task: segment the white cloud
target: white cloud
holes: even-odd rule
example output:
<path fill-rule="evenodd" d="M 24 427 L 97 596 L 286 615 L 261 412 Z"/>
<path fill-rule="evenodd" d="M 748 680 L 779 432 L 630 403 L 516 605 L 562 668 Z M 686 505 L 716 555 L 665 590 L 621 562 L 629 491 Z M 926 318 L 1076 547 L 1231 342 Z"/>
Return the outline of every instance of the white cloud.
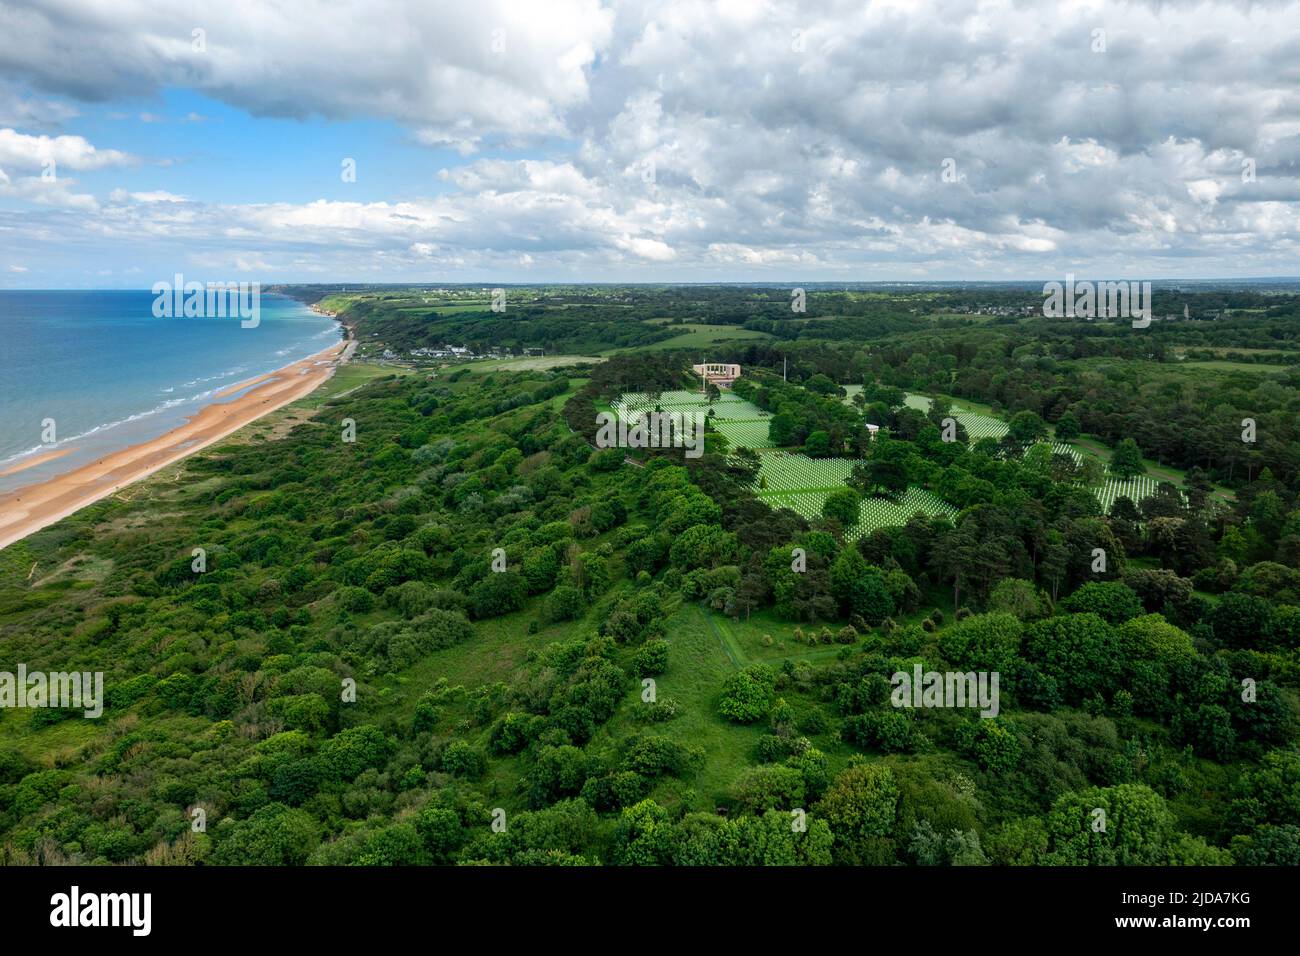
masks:
<path fill-rule="evenodd" d="M 378 117 L 435 130 L 466 122 L 463 138 L 478 138 L 486 131 L 515 137 L 563 133 L 562 111 L 588 96 L 588 73 L 598 50 L 610 40 L 613 14 L 597 0 L 477 0 L 472 5 L 454 0 L 344 0 L 268 4 L 252 0 L 139 0 L 103 6 L 73 6 L 14 0 L 0 8 L 0 72 L 17 73 L 39 88 L 90 100 L 137 95 L 175 86 L 191 87 L 262 116 Z M 202 50 L 195 49 L 194 29 L 204 30 Z"/>
<path fill-rule="evenodd" d="M 114 202 L 122 202 L 133 201 L 139 203 L 182 203 L 190 201 L 187 197 L 162 190 L 131 192 L 119 188 L 112 191 L 109 198 Z"/>
<path fill-rule="evenodd" d="M 98 149 L 81 136 L 69 135 L 54 136 L 22 134 L 13 129 L 0 129 L 0 166 L 40 169 L 53 160 L 55 166 L 80 171 L 131 164 L 135 159 L 125 153 L 110 149 Z"/>
<path fill-rule="evenodd" d="M 113 11 L 11 0 L 0 11 L 0 69 L 39 92 L 121 100 L 184 85 L 260 116 L 376 117 L 395 120 L 416 143 L 459 150 L 465 159 L 439 173 L 439 191 L 371 201 L 204 203 L 181 196 L 202 193 L 168 180 L 117 193 L 99 210 L 68 190 L 4 184 L 6 194 L 50 206 L 12 228 L 66 248 L 148 246 L 156 258 L 178 254 L 328 275 L 332 271 L 401 279 L 435 268 L 449 273 L 660 277 L 808 275 L 855 278 L 919 275 L 978 277 L 993 262 L 1006 274 L 1051 275 L 1114 265 L 1151 275 L 1291 272 L 1300 239 L 1300 76 L 1293 67 L 1300 3 L 1024 4 L 962 0 L 689 3 L 576 0 L 550 2 L 276 4 L 128 3 Z M 85 170 L 132 161 L 75 137 L 29 136 L 0 130 L 0 164 L 27 173 L 40 147 L 56 142 Z M 189 33 L 197 23 L 206 30 L 206 53 L 193 51 Z M 1092 29 L 1106 26 L 1107 52 L 1092 53 Z M 59 203 L 89 210 L 79 221 L 58 218 Z M 496 144 L 524 148 L 483 158 L 472 157 Z M 1242 162 L 1257 165 L 1257 181 L 1242 181 Z M 955 163 L 955 182 L 943 178 L 945 159 Z M 75 51 L 78 70 L 59 68 Z"/>

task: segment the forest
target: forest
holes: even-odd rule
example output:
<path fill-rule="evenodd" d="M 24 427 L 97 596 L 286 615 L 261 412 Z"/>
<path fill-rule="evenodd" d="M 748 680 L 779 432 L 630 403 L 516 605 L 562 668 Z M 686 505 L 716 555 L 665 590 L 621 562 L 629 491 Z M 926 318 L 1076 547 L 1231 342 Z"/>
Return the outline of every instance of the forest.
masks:
<path fill-rule="evenodd" d="M 1156 311 L 1217 317 L 1130 326 L 1043 319 L 1030 289 L 807 290 L 807 313 L 792 313 L 788 287 L 552 287 L 518 289 L 505 313 L 411 289 L 284 289 L 308 301 L 336 302 L 352 335 L 401 351 L 447 342 L 559 353 L 550 365 L 349 366 L 284 427 L 218 444 L 146 483 L 147 493 L 105 500 L 0 552 L 0 642 L 30 668 L 103 671 L 108 699 L 99 721 L 58 710 L 0 712 L 0 853 L 6 863 L 197 865 L 1300 865 L 1300 296 L 1257 290 L 1157 291 Z M 684 322 L 718 329 L 706 358 L 744 368 L 728 398 L 755 407 L 773 448 L 752 448 L 727 440 L 721 396 L 709 391 L 706 454 L 690 459 L 679 449 L 596 448 L 596 415 L 631 394 L 699 393 L 699 349 L 657 348 Z M 999 712 L 892 704 L 892 675 L 915 670 L 999 674 Z M 764 475 L 775 456 L 853 463 L 811 516 L 781 505 Z M 950 506 L 850 532 L 873 501 L 899 501 L 915 488 Z M 1102 502 L 1103 483 L 1151 476 L 1152 493 Z M 998 422 L 998 436 L 976 436 L 962 411 Z"/>

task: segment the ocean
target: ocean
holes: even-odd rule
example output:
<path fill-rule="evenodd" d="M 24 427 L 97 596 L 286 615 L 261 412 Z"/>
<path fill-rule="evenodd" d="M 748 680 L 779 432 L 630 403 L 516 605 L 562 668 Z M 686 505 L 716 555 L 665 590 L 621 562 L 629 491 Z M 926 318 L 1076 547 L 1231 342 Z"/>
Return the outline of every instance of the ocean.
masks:
<path fill-rule="evenodd" d="M 0 291 L 0 473 L 54 451 L 68 451 L 60 457 L 0 477 L 0 491 L 7 491 L 66 472 L 100 456 L 158 436 L 179 425 L 224 389 L 325 349 L 341 338 L 341 326 L 289 297 L 262 294 L 259 323 L 243 328 L 240 318 L 155 318 L 153 292 L 132 291 Z M 55 442 L 49 444 L 47 421 L 53 419 Z"/>

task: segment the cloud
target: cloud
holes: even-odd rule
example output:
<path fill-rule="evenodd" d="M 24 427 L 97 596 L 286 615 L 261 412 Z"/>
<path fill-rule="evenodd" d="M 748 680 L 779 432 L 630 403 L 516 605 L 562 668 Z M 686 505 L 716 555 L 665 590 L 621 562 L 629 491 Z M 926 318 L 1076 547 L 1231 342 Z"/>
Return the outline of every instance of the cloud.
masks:
<path fill-rule="evenodd" d="M 128 192 L 120 188 L 113 190 L 109 197 L 111 201 L 119 203 L 130 201 L 141 203 L 182 203 L 190 201 L 188 197 L 160 190 L 137 192 Z"/>
<path fill-rule="evenodd" d="M 45 135 L 27 135 L 12 129 L 0 129 L 0 166 L 41 169 L 52 161 L 58 167 L 81 171 L 101 169 L 105 167 L 126 165 L 136 162 L 134 158 L 125 153 L 109 149 L 98 149 L 81 136 L 63 135 L 52 137 Z"/>
<path fill-rule="evenodd" d="M 462 159 L 438 174 L 438 191 L 371 201 L 208 203 L 185 199 L 202 191 L 180 186 L 122 193 L 78 222 L 59 217 L 53 204 L 13 228 L 69 249 L 97 241 L 163 261 L 178 254 L 293 271 L 279 277 L 362 274 L 396 280 L 439 275 L 676 278 L 1039 277 L 1064 274 L 1292 274 L 1300 240 L 1300 69 L 1300 2 L 1089 3 L 1040 5 L 982 0 L 767 2 L 556 2 L 262 4 L 128 3 L 113 9 L 11 0 L 0 11 L 0 72 L 42 93 L 115 101 L 185 86 L 260 116 L 370 117 L 396 121 L 416 143 L 460 151 Z M 84 164 L 107 161 L 81 137 L 58 137 Z M 8 148 L 30 163 L 42 138 L 27 136 Z M 77 71 L 60 68 L 76 51 Z"/>
<path fill-rule="evenodd" d="M 57 127 L 75 118 L 78 114 L 77 108 L 63 101 L 51 99 L 41 99 L 22 95 L 5 85 L 0 83 L 0 127 L 33 128 L 43 129 Z"/>
<path fill-rule="evenodd" d="M 477 140 L 486 132 L 512 137 L 564 133 L 563 110 L 588 96 L 588 70 L 610 37 L 613 13 L 596 0 L 480 0 L 473 4 L 442 0 L 402 3 L 391 0 L 337 0 L 327 5 L 311 2 L 261 3 L 256 0 L 127 2 L 110 5 L 53 5 L 35 0 L 11 0 L 0 8 L 0 73 L 19 75 L 36 88 L 93 102 L 155 94 L 168 87 L 192 88 L 261 116 L 383 117 L 430 131 L 460 129 L 459 139 Z"/>

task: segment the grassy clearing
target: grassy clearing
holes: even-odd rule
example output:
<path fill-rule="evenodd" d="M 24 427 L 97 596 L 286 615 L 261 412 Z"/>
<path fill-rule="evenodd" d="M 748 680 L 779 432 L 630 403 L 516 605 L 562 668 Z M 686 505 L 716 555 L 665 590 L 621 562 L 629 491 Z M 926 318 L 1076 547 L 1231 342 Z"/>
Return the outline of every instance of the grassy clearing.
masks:
<path fill-rule="evenodd" d="M 623 353 L 685 348 L 699 349 L 730 342 L 763 340 L 773 338 L 770 334 L 735 326 L 713 325 L 683 325 L 670 328 L 682 330 L 670 338 L 635 348 L 617 348 L 606 350 L 602 355 L 610 355 Z"/>
<path fill-rule="evenodd" d="M 682 744 L 699 748 L 705 756 L 701 770 L 687 781 L 667 777 L 658 784 L 652 795 L 666 807 L 684 804 L 692 809 L 711 811 L 720 803 L 728 800 L 734 780 L 752 763 L 751 756 L 765 730 L 765 725 L 740 726 L 726 721 L 717 714 L 719 691 L 725 679 L 737 669 L 717 629 L 711 625 L 710 614 L 697 606 L 685 605 L 667 621 L 667 639 L 670 645 L 669 668 L 655 681 L 659 701 L 671 698 L 678 704 L 678 716 L 665 724 L 647 724 L 638 720 L 639 693 L 599 730 L 589 749 L 609 752 L 633 733 L 663 734 Z"/>
<path fill-rule="evenodd" d="M 1187 367 L 1262 374 L 1286 371 L 1290 366 L 1279 364 L 1234 362 L 1225 360 L 1186 360 L 1180 363 L 1180 367 Z"/>
<path fill-rule="evenodd" d="M 599 364 L 603 359 L 598 357 L 578 355 L 551 355 L 547 356 L 526 356 L 508 359 L 493 359 L 472 361 L 449 366 L 450 371 L 466 368 L 475 373 L 485 373 L 503 371 L 522 371 L 543 370 L 573 365 Z"/>

